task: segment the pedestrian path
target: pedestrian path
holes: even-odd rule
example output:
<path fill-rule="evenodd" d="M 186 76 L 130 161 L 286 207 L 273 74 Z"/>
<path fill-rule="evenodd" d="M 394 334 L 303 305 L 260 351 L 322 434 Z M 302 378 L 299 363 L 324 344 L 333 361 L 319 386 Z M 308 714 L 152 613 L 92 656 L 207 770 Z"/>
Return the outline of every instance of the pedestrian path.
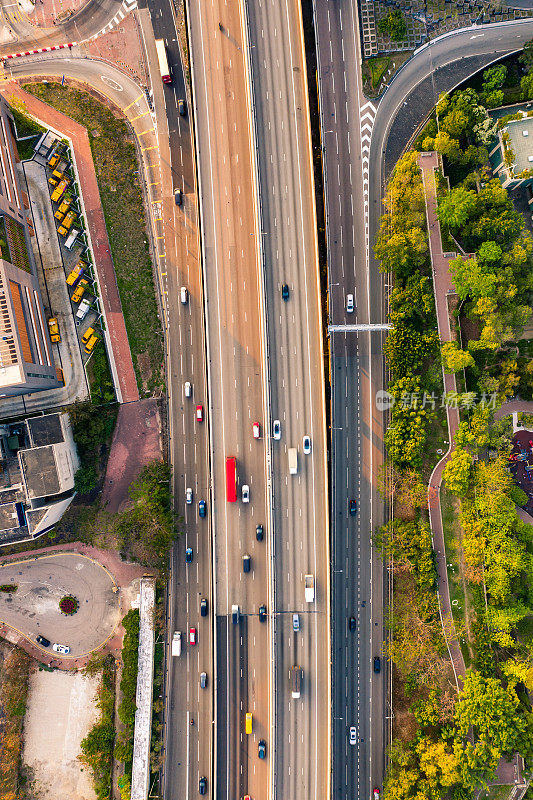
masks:
<path fill-rule="evenodd" d="M 448 427 L 449 449 L 433 470 L 428 487 L 428 506 L 433 542 L 437 563 L 439 607 L 443 629 L 453 667 L 458 689 L 462 688 L 462 681 L 466 671 L 465 663 L 454 626 L 450 600 L 445 546 L 440 499 L 440 490 L 444 468 L 453 451 L 455 435 L 459 424 L 459 410 L 447 403 L 446 408 Z M 437 196 L 435 176 L 435 169 L 441 166 L 439 162 L 439 155 L 434 152 L 420 154 L 418 160 L 422 173 L 425 196 L 430 254 L 432 266 L 434 293 L 440 342 L 454 341 L 450 324 L 448 298 L 456 294 L 449 268 L 450 261 L 457 253 L 443 253 L 440 225 L 437 215 Z M 444 393 L 457 392 L 455 375 L 447 373 L 443 370 Z"/>

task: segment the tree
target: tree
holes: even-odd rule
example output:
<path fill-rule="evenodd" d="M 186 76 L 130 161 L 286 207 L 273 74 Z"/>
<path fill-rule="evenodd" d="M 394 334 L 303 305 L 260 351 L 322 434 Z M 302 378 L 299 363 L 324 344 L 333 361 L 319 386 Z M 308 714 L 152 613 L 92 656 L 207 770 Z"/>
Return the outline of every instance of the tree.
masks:
<path fill-rule="evenodd" d="M 448 193 L 442 198 L 439 199 L 438 208 L 438 216 L 441 223 L 455 230 L 463 226 L 476 212 L 478 203 L 476 192 L 459 186 Z"/>
<path fill-rule="evenodd" d="M 520 63 L 529 71 L 533 66 L 533 39 L 524 43 L 523 51 L 519 58 Z"/>
<path fill-rule="evenodd" d="M 94 464 L 89 464 L 85 466 L 82 466 L 76 471 L 74 479 L 74 485 L 75 491 L 81 494 L 88 494 L 97 486 L 98 478 L 98 473 Z"/>
<path fill-rule="evenodd" d="M 472 456 L 466 451 L 460 448 L 456 447 L 446 465 L 444 471 L 444 477 L 448 490 L 459 497 L 464 497 L 467 493 L 471 477 L 472 463 Z"/>
<path fill-rule="evenodd" d="M 474 364 L 473 356 L 469 352 L 461 350 L 455 341 L 442 343 L 441 350 L 442 358 L 445 371 L 454 373 L 458 371 Z"/>
<path fill-rule="evenodd" d="M 483 73 L 483 82 L 482 91 L 480 97 L 481 100 L 487 108 L 493 108 L 502 104 L 504 98 L 504 94 L 501 88 L 505 82 L 507 75 L 507 68 L 503 65 L 497 65 L 486 69 Z"/>
<path fill-rule="evenodd" d="M 533 72 L 531 72 L 521 78 L 521 86 L 523 95 L 523 99 L 528 100 L 533 99 Z"/>

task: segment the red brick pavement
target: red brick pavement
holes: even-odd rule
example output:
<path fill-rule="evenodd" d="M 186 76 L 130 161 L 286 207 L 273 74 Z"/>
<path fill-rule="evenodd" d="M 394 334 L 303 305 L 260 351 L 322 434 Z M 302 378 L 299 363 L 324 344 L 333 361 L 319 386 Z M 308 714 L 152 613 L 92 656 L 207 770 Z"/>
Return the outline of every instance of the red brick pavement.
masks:
<path fill-rule="evenodd" d="M 80 542 L 74 542 L 59 546 L 51 546 L 32 551 L 4 556 L 0 556 L 0 563 L 37 558 L 46 555 L 67 552 L 76 552 L 91 558 L 106 568 L 110 573 L 120 589 L 125 589 L 135 580 L 150 572 L 147 568 L 135 563 L 122 561 L 116 551 L 100 549 Z M 63 659 L 43 653 L 42 649 L 35 647 L 32 642 L 5 625 L 0 624 L 0 636 L 14 642 L 36 660 L 49 666 L 60 669 L 79 669 L 85 666 L 89 660 L 89 655 L 75 659 Z M 103 653 L 113 652 L 116 658 L 120 659 L 124 630 L 122 626 L 118 625 L 113 634 L 99 650 Z M 121 611 L 123 615 L 129 610 L 124 601 L 123 594 Z"/>
<path fill-rule="evenodd" d="M 15 81 L 5 83 L 2 94 L 9 100 L 14 97 L 23 102 L 29 112 L 42 122 L 61 132 L 71 140 L 78 173 L 84 208 L 90 234 L 102 304 L 111 348 L 110 358 L 114 364 L 118 382 L 117 391 L 119 401 L 123 403 L 139 400 L 138 389 L 116 279 L 94 167 L 87 130 L 76 122 L 22 89 Z"/>
<path fill-rule="evenodd" d="M 446 620 L 447 625 L 443 626 L 458 688 L 462 688 L 462 679 L 466 671 L 464 660 L 456 635 L 451 608 L 444 537 L 440 501 L 440 488 L 444 468 L 454 448 L 454 439 L 459 423 L 459 413 L 457 408 L 446 405 L 450 446 L 447 453 L 437 464 L 432 473 L 428 490 L 428 505 L 433 541 L 437 562 L 439 604 L 441 620 Z M 430 253 L 432 264 L 434 292 L 440 342 L 453 340 L 449 317 L 448 298 L 450 294 L 455 295 L 455 290 L 449 270 L 449 262 L 455 255 L 445 255 L 442 250 L 440 226 L 436 212 L 437 208 L 436 187 L 434 169 L 440 166 L 438 153 L 420 154 L 418 162 L 422 172 L 425 194 Z M 455 375 L 446 373 L 443 369 L 444 393 L 456 391 Z"/>

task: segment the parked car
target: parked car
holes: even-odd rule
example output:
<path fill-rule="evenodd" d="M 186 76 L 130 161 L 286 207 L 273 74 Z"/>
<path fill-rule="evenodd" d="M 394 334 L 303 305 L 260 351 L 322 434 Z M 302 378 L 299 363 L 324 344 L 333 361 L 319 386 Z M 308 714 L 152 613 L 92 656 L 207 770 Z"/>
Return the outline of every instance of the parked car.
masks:
<path fill-rule="evenodd" d="M 203 422 L 204 416 L 203 406 L 200 404 L 196 406 L 196 419 L 199 423 Z"/>
<path fill-rule="evenodd" d="M 69 274 L 66 280 L 67 284 L 72 286 L 80 279 L 84 272 L 84 266 L 83 262 L 79 261 L 72 270 Z"/>
<path fill-rule="evenodd" d="M 93 334 L 88 341 L 84 349 L 85 354 L 90 354 L 99 340 L 99 337 L 94 334 Z"/>
<path fill-rule="evenodd" d="M 48 319 L 48 323 L 50 336 L 52 343 L 60 343 L 61 339 L 57 318 L 52 317 Z"/>
<path fill-rule="evenodd" d="M 37 642 L 44 647 L 49 647 L 51 643 L 48 639 L 41 635 L 39 635 L 35 638 Z"/>
<path fill-rule="evenodd" d="M 95 330 L 92 326 L 88 328 L 87 329 L 81 338 L 81 344 L 86 345 L 94 334 L 95 334 Z"/>
<path fill-rule="evenodd" d="M 52 647 L 54 651 L 65 655 L 70 653 L 70 647 L 68 646 L 57 643 L 54 643 Z"/>
<path fill-rule="evenodd" d="M 191 627 L 189 631 L 189 641 L 190 645 L 196 645 L 197 641 L 197 632 L 195 627 Z"/>
<path fill-rule="evenodd" d="M 258 524 L 257 526 L 256 524 L 256 537 L 257 541 L 263 541 L 264 535 L 264 531 L 263 526 L 262 524 Z"/>
<path fill-rule="evenodd" d="M 200 500 L 198 506 L 199 515 L 202 519 L 206 517 L 206 501 L 204 500 Z"/>
<path fill-rule="evenodd" d="M 91 302 L 88 298 L 84 298 L 81 302 L 76 315 L 77 325 L 84 319 L 88 312 L 91 306 Z"/>
<path fill-rule="evenodd" d="M 203 617 L 207 616 L 208 610 L 208 602 L 206 598 L 202 598 L 200 604 L 200 612 Z"/>
<path fill-rule="evenodd" d="M 186 563 L 191 563 L 193 559 L 193 550 L 191 547 L 187 547 L 185 553 L 185 557 Z"/>
<path fill-rule="evenodd" d="M 89 283 L 87 279 L 83 278 L 79 282 L 76 288 L 73 293 L 71 298 L 73 303 L 79 303 Z"/>

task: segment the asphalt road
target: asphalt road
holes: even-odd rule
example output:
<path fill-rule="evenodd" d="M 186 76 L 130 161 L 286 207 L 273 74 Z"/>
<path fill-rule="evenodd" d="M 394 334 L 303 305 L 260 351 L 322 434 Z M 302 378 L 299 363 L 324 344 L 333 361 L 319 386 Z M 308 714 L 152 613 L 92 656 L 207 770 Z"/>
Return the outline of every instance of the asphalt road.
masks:
<path fill-rule="evenodd" d="M 383 460 L 383 418 L 374 405 L 375 392 L 382 387 L 382 332 L 340 332 L 331 334 L 332 426 L 331 472 L 332 484 L 331 524 L 332 528 L 332 798 L 370 797 L 373 788 L 382 786 L 384 765 L 384 673 L 373 674 L 373 657 L 382 653 L 383 629 L 383 567 L 371 543 L 371 532 L 383 520 L 383 505 L 376 491 L 377 471 Z M 382 322 L 383 279 L 379 271 L 369 272 L 365 249 L 364 188 L 360 115 L 367 102 L 361 91 L 359 32 L 355 6 L 346 0 L 315 4 L 320 103 L 326 195 L 329 300 L 330 324 L 378 324 Z M 355 310 L 346 312 L 347 294 L 353 294 Z M 356 745 L 350 745 L 349 730 L 356 727 Z M 357 501 L 357 515 L 349 514 L 350 501 Z M 349 630 L 349 617 L 355 617 L 356 629 Z"/>
<path fill-rule="evenodd" d="M 251 67 L 255 99 L 258 170 L 261 200 L 261 223 L 266 302 L 271 418 L 281 420 L 281 441 L 272 441 L 273 549 L 275 671 L 274 696 L 274 798 L 326 798 L 328 785 L 329 639 L 328 619 L 329 576 L 324 406 L 316 234 L 305 67 L 298 3 L 273 1 L 248 3 Z M 292 700 L 288 678 L 290 667 L 297 665 L 303 669 L 303 687 L 300 700 Z M 315 577 L 315 603 L 304 602 L 304 575 L 309 572 Z M 288 451 L 291 446 L 298 449 L 298 474 L 288 475 Z M 292 631 L 292 613 L 301 614 L 300 632 Z M 311 454 L 304 455 L 302 441 L 305 434 L 311 437 Z M 290 296 L 286 302 L 281 297 L 281 285 L 288 284 Z"/>
<path fill-rule="evenodd" d="M 239 3 L 209 3 L 204 1 L 190 5 L 190 31 L 200 205 L 202 213 L 203 260 L 210 391 L 208 412 L 210 423 L 212 477 L 210 495 L 213 518 L 217 646 L 216 657 L 216 797 L 231 800 L 249 793 L 253 798 L 267 798 L 270 762 L 268 745 L 266 760 L 258 760 L 258 741 L 269 738 L 269 646 L 268 625 L 258 621 L 259 605 L 270 606 L 268 590 L 269 529 L 266 511 L 266 455 L 263 368 L 264 361 L 254 185 L 250 178 L 252 152 L 247 105 L 247 89 Z M 237 503 L 225 502 L 225 460 L 228 455 L 237 458 Z M 236 604 L 246 619 L 234 626 L 231 620 L 231 605 Z M 253 733 L 244 733 L 245 713 L 253 713 Z M 251 555 L 251 572 L 243 574 L 242 555 Z M 243 484 L 250 487 L 250 501 L 247 505 L 240 500 Z M 256 524 L 265 525 L 265 539 L 260 543 L 255 536 Z M 261 439 L 252 439 L 252 425 L 256 420 L 261 426 Z"/>
<path fill-rule="evenodd" d="M 70 647 L 70 654 L 58 658 L 73 659 L 88 654 L 102 645 L 112 634 L 120 620 L 120 603 L 115 581 L 107 570 L 93 560 L 78 554 L 64 553 L 59 555 L 51 555 L 11 562 L 0 566 L 0 584 L 10 584 L 18 587 L 14 593 L 0 592 L 0 623 L 7 625 L 27 638 L 36 648 L 49 655 L 53 655 L 51 647 L 44 648 L 35 641 L 38 634 L 54 643 L 59 643 Z M 72 616 L 63 615 L 58 606 L 63 596 L 75 596 L 79 602 L 78 611 Z"/>

